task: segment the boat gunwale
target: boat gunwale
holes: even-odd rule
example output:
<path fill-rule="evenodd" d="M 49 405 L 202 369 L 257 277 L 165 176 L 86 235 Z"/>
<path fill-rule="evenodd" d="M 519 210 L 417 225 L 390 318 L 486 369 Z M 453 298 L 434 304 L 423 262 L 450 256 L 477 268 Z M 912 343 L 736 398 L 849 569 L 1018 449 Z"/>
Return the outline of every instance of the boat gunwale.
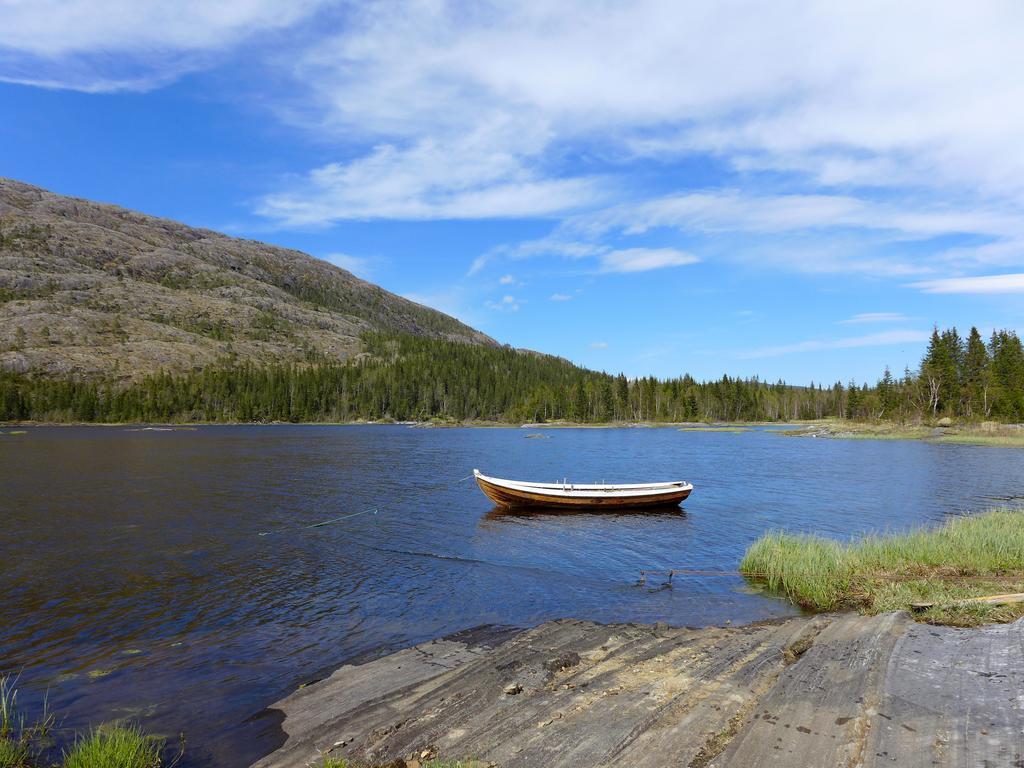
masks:
<path fill-rule="evenodd" d="M 562 485 L 513 481 L 484 475 L 475 469 L 474 476 L 478 480 L 512 492 L 516 491 L 554 498 L 577 499 L 627 499 L 631 498 L 646 499 L 662 496 L 669 496 L 694 490 L 692 484 L 684 481 L 675 481 L 660 483 L 609 485 L 587 484 L 580 485 L 567 483 Z"/>

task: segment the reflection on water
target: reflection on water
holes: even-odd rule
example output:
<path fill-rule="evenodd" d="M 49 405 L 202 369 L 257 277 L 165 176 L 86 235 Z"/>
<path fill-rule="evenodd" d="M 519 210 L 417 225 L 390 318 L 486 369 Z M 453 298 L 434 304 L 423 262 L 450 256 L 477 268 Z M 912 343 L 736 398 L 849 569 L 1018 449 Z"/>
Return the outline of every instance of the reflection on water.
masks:
<path fill-rule="evenodd" d="M 483 516 L 482 520 L 494 521 L 504 518 L 556 518 L 597 515 L 605 517 L 638 516 L 668 516 L 685 517 L 685 510 L 678 505 L 651 506 L 634 509 L 617 509 L 613 507 L 586 509 L 554 509 L 538 507 L 517 507 L 507 508 L 495 505 L 492 509 Z"/>
<path fill-rule="evenodd" d="M 867 531 L 904 528 L 991 505 L 994 499 L 1020 502 L 1024 450 L 917 443 L 793 439 L 765 433 L 687 433 L 669 429 L 549 430 L 547 440 L 528 440 L 516 429 L 413 429 L 394 427 L 252 426 L 160 431 L 113 428 L 37 428 L 0 440 L 0 552 L 3 598 L 0 602 L 0 672 L 21 672 L 22 703 L 37 708 L 48 689 L 51 710 L 67 715 L 66 728 L 81 728 L 119 717 L 133 717 L 155 732 L 187 736 L 184 766 L 246 766 L 280 737 L 279 718 L 259 713 L 298 684 L 325 674 L 342 663 L 481 624 L 526 625 L 557 617 L 699 625 L 794 614 L 792 605 L 749 589 L 739 576 L 703 573 L 734 570 L 745 547 L 766 529 L 777 528 L 846 537 Z M 696 485 L 683 510 L 588 513 L 499 512 L 465 476 L 475 467 L 497 476 L 631 482 L 683 476 Z M 651 581 L 637 587 L 641 569 L 691 570 L 673 577 L 671 590 Z"/>

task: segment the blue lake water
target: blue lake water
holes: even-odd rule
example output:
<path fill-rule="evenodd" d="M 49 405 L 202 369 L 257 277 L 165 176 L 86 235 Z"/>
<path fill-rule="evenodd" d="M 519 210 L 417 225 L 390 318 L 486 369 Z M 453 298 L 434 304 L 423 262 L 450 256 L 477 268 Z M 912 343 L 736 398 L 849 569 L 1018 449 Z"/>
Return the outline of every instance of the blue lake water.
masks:
<path fill-rule="evenodd" d="M 279 742 L 278 720 L 264 709 L 297 686 L 343 663 L 481 624 L 528 625 L 557 617 L 699 625 L 757 620 L 796 613 L 785 601 L 753 591 L 735 573 L 677 575 L 668 589 L 658 575 L 637 586 L 641 568 L 733 572 L 746 546 L 768 528 L 841 536 L 911 527 L 999 504 L 1024 505 L 1024 449 L 781 437 L 763 429 L 739 434 L 652 429 L 550 429 L 546 439 L 525 439 L 539 429 L 419 429 L 397 426 L 213 426 L 181 431 L 144 431 L 134 427 L 30 428 L 22 435 L 0 435 L 0 672 L 19 674 L 20 700 L 32 715 L 47 694 L 50 708 L 63 716 L 62 734 L 117 718 L 131 718 L 155 733 L 186 736 L 185 766 L 245 766 Z M 586 482 L 680 479 L 694 482 L 695 491 L 680 511 L 654 514 L 509 515 L 497 513 L 468 477 L 474 467 L 505 478 Z M 303 527 L 344 515 L 355 515 L 320 528 Z"/>

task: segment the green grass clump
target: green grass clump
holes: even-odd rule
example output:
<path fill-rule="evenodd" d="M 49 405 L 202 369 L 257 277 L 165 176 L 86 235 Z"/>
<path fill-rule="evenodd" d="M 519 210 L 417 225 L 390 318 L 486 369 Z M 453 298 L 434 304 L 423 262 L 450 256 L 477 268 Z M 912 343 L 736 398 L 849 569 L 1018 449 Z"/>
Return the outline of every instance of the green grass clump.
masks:
<path fill-rule="evenodd" d="M 958 433 L 944 435 L 936 438 L 932 441 L 938 443 L 1004 447 L 1024 447 L 1024 430 L 1011 434 Z"/>
<path fill-rule="evenodd" d="M 0 676 L 0 768 L 30 768 L 40 742 L 48 736 L 53 720 L 44 707 L 44 711 L 38 722 L 26 725 L 25 717 L 18 711 L 16 680 L 8 676 Z"/>
<path fill-rule="evenodd" d="M 10 738 L 0 738 L 0 768 L 27 768 L 29 761 L 29 746 L 22 740 L 17 740 Z"/>
<path fill-rule="evenodd" d="M 961 602 L 966 598 L 990 594 L 1024 591 L 1024 510 L 997 509 L 978 515 L 951 520 L 939 527 L 886 536 L 873 535 L 847 544 L 820 537 L 773 532 L 761 537 L 748 549 L 740 565 L 741 572 L 807 608 L 825 610 L 851 608 L 873 613 L 909 608 L 911 603 L 930 602 L 936 605 L 920 615 L 923 620 L 965 626 L 1015 619 L 1024 614 L 1024 604 L 994 605 Z"/>
<path fill-rule="evenodd" d="M 728 433 L 735 434 L 748 432 L 752 430 L 746 427 L 730 426 L 723 426 L 719 427 L 713 426 L 704 426 L 700 427 L 684 427 L 678 428 L 678 431 L 685 432 L 700 432 L 723 433 Z"/>
<path fill-rule="evenodd" d="M 160 755 L 162 744 L 160 740 L 146 735 L 135 726 L 117 726 L 112 728 L 98 729 L 76 743 L 72 749 L 64 757 L 64 768 L 158 768 L 161 763 Z"/>

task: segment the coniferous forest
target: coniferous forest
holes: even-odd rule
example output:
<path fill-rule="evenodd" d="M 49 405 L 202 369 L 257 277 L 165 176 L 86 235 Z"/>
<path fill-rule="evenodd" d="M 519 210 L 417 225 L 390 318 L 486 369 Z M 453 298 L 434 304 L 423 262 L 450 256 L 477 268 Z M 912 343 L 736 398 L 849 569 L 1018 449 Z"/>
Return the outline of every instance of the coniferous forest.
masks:
<path fill-rule="evenodd" d="M 265 366 L 221 364 L 193 372 L 155 374 L 131 383 L 85 379 L 58 379 L 0 372 L 0 420 L 136 422 L 241 421 L 339 422 L 366 419 L 538 422 L 564 420 L 587 423 L 617 421 L 773 421 L 830 418 L 916 422 L 947 417 L 963 421 L 1024 421 L 1024 347 L 1013 331 L 996 331 L 986 342 L 973 327 L 965 340 L 955 329 L 935 331 L 918 369 L 895 376 L 887 369 L 875 384 L 853 382 L 799 386 L 723 376 L 719 381 L 699 382 L 687 375 L 672 379 L 630 378 L 582 369 L 561 358 L 508 348 L 410 336 L 373 333 L 364 337 L 365 354 L 347 363 L 316 362 Z"/>

